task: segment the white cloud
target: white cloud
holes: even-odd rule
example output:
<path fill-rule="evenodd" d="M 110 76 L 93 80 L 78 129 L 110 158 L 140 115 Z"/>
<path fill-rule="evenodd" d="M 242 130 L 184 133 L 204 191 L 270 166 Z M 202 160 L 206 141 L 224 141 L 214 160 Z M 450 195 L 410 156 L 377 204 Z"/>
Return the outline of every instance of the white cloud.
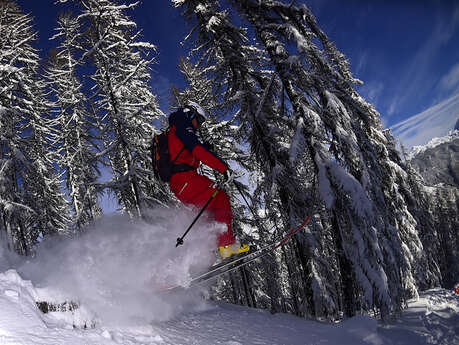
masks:
<path fill-rule="evenodd" d="M 433 138 L 440 137 L 445 135 L 454 128 L 456 122 L 459 118 L 459 92 L 453 96 L 434 106 L 391 127 L 393 133 L 405 146 L 409 151 L 413 146 L 424 145 Z"/>
<path fill-rule="evenodd" d="M 361 86 L 358 87 L 358 90 L 361 95 L 368 101 L 373 104 L 377 109 L 378 107 L 380 98 L 385 88 L 384 83 L 383 83 L 379 81 L 372 81 L 368 83 L 365 83 Z"/>
<path fill-rule="evenodd" d="M 459 87 L 459 63 L 455 65 L 454 65 L 446 75 L 442 77 L 442 78 L 439 83 L 439 86 L 444 90 L 449 91 L 454 90 L 458 85 Z"/>

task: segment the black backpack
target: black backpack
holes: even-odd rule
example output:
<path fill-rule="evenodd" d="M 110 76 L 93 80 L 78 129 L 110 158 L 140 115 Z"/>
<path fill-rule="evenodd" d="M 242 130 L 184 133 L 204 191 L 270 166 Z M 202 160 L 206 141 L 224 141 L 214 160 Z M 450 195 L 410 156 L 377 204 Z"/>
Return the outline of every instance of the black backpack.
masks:
<path fill-rule="evenodd" d="M 166 130 L 157 135 L 154 136 L 152 148 L 152 154 L 153 168 L 156 178 L 161 180 L 164 182 L 169 182 L 171 177 L 174 173 L 188 171 L 194 169 L 190 166 L 185 164 L 174 164 L 186 147 L 184 146 L 177 155 L 174 160 L 171 161 L 169 148 L 168 143 L 168 138 L 169 130 Z"/>

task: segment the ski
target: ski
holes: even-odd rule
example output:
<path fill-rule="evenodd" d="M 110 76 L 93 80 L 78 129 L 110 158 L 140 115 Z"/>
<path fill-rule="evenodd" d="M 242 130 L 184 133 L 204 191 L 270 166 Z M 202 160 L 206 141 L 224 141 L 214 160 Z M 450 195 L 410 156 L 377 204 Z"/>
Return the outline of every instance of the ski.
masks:
<path fill-rule="evenodd" d="M 310 220 L 310 216 L 308 216 L 304 219 L 303 223 L 296 228 L 292 228 L 287 234 L 267 245 L 261 248 L 242 256 L 240 256 L 228 262 L 222 262 L 213 266 L 207 271 L 199 275 L 192 278 L 188 283 L 187 288 L 201 284 L 209 280 L 220 276 L 226 273 L 233 271 L 246 265 L 286 244 L 295 234 L 299 232 L 307 225 Z M 184 287 L 180 285 L 176 285 L 161 289 L 164 291 L 170 291 Z"/>

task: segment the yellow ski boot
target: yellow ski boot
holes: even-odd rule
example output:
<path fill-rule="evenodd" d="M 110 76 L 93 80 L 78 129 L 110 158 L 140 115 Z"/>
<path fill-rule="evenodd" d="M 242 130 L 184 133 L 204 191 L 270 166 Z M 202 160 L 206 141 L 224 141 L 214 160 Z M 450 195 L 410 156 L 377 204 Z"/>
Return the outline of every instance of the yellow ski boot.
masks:
<path fill-rule="evenodd" d="M 220 255 L 222 259 L 226 259 L 233 255 L 238 254 L 249 252 L 250 248 L 247 244 L 242 244 L 239 242 L 235 242 L 234 244 L 226 246 L 220 246 L 219 249 Z"/>

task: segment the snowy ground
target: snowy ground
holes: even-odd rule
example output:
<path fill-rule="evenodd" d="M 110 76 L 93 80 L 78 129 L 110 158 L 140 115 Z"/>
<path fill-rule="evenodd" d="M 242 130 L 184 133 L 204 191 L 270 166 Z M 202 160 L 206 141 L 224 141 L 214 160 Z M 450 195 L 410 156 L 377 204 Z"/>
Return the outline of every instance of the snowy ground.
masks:
<path fill-rule="evenodd" d="M 436 289 L 425 292 L 418 301 L 412 301 L 400 320 L 389 325 L 381 325 L 368 316 L 358 316 L 341 323 L 332 325 L 310 321 L 283 314 L 271 315 L 269 312 L 221 303 L 200 301 L 200 297 L 194 294 L 187 296 L 200 302 L 189 303 L 187 307 L 169 320 L 123 324 L 102 324 L 90 307 L 82 306 L 73 312 L 58 312 L 43 314 L 36 306 L 36 302 L 55 294 L 51 290 L 35 288 L 30 281 L 23 280 L 15 270 L 9 270 L 0 274 L 0 345 L 89 345 L 116 344 L 131 345 L 146 344 L 166 344 L 237 345 L 242 344 L 259 345 L 263 344 L 310 345 L 325 344 L 330 345 L 389 344 L 393 345 L 412 344 L 439 344 L 450 345 L 459 344 L 459 296 L 450 291 Z M 170 303 L 175 303 L 174 298 L 168 297 Z M 84 329 L 85 324 L 90 328 Z"/>
<path fill-rule="evenodd" d="M 156 287 L 169 283 L 185 283 L 193 271 L 201 270 L 216 259 L 212 251 L 215 240 L 215 225 L 199 223 L 180 250 L 175 249 L 175 241 L 194 217 L 194 213 L 183 210 L 152 211 L 156 226 L 132 222 L 121 217 L 106 218 L 78 238 L 47 240 L 38 247 L 36 256 L 30 260 L 13 256 L 1 246 L 4 241 L 0 240 L 0 345 L 103 345 L 107 344 L 137 345 L 141 344 L 258 345 L 358 345 L 362 344 L 419 345 L 428 344 L 459 345 L 459 295 L 441 289 L 431 290 L 421 295 L 420 300 L 410 302 L 409 307 L 398 321 L 385 326 L 366 316 L 359 316 L 334 325 L 320 323 L 282 314 L 272 315 L 268 312 L 221 303 L 204 301 L 200 291 L 192 290 L 170 293 L 153 293 Z M 41 313 L 36 303 L 44 301 L 55 302 L 76 301 L 80 306 L 73 311 Z"/>

